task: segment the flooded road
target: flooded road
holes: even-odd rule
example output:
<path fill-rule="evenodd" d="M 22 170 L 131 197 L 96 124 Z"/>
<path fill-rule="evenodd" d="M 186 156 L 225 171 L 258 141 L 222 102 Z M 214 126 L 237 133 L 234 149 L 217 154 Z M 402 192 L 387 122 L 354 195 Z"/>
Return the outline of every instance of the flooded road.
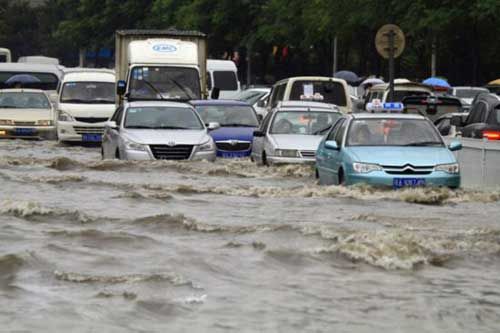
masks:
<path fill-rule="evenodd" d="M 93 332 L 481 332 L 498 332 L 500 323 L 500 192 L 428 190 L 383 191 L 365 187 L 346 188 L 317 186 L 311 168 L 294 166 L 258 168 L 248 161 L 219 161 L 212 163 L 100 161 L 99 148 L 68 147 L 46 142 L 0 141 L 0 320 L 2 331 Z"/>

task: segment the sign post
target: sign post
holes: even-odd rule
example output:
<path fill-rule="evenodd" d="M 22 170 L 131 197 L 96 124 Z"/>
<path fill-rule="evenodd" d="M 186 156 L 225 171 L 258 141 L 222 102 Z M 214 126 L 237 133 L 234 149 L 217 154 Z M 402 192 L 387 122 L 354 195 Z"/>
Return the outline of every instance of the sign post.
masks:
<path fill-rule="evenodd" d="M 385 25 L 379 29 L 376 36 L 375 41 L 376 48 L 379 54 L 384 58 L 389 60 L 389 101 L 393 103 L 394 95 L 394 59 L 399 57 L 402 53 L 405 47 L 405 37 L 403 31 L 396 25 L 389 24 Z"/>

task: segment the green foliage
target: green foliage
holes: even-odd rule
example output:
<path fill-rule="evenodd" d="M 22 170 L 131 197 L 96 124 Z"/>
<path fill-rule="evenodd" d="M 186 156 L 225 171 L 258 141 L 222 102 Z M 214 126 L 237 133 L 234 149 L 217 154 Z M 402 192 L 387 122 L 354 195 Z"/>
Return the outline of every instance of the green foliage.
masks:
<path fill-rule="evenodd" d="M 163 29 L 174 26 L 180 29 L 201 30 L 209 35 L 210 55 L 217 56 L 227 51 L 252 49 L 255 70 L 261 71 L 260 76 L 271 74 L 277 77 L 302 73 L 331 74 L 332 54 L 332 39 L 337 35 L 339 43 L 339 69 L 350 69 L 362 74 L 386 74 L 386 63 L 377 55 L 374 45 L 374 34 L 385 23 L 399 24 L 407 36 L 407 48 L 397 63 L 398 77 L 421 78 L 429 77 L 432 42 L 436 41 L 439 74 L 450 78 L 452 83 L 472 83 L 496 78 L 500 69 L 500 44 L 496 43 L 500 30 L 500 1 L 496 0 L 312 0 L 142 0 L 48 0 L 44 7 L 37 9 L 30 8 L 21 0 L 0 0 L 0 45 L 12 48 L 18 54 L 41 52 L 62 55 L 70 50 L 74 53 L 83 48 L 92 50 L 113 46 L 114 31 L 118 29 L 147 28 Z M 289 58 L 285 60 L 271 54 L 274 46 L 290 48 Z"/>

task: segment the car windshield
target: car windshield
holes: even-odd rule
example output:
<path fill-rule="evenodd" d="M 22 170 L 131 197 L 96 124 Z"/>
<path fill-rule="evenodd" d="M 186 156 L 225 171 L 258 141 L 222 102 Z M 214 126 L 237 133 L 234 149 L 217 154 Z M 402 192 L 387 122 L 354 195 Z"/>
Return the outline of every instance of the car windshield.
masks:
<path fill-rule="evenodd" d="M 142 66 L 132 68 L 130 80 L 130 99 L 159 99 L 184 100 L 201 99 L 200 81 L 198 71 L 192 68 L 170 67 L 152 67 Z"/>
<path fill-rule="evenodd" d="M 348 133 L 346 146 L 444 146 L 443 142 L 437 131 L 431 123 L 424 119 L 408 119 L 386 118 L 378 119 L 359 119 L 352 121 Z"/>
<path fill-rule="evenodd" d="M 460 98 L 473 99 L 478 95 L 481 93 L 486 93 L 490 92 L 486 89 L 456 89 L 455 94 L 456 96 Z"/>
<path fill-rule="evenodd" d="M 260 98 L 267 94 L 269 92 L 263 91 L 251 90 L 247 90 L 242 92 L 235 98 L 238 100 L 246 102 L 252 105 L 256 103 L 256 102 L 260 100 Z"/>
<path fill-rule="evenodd" d="M 300 80 L 294 82 L 292 86 L 289 100 L 303 100 L 309 97 L 321 100 L 321 102 L 333 104 L 340 106 L 347 106 L 346 92 L 343 85 L 341 83 L 334 81 L 322 81 Z"/>
<path fill-rule="evenodd" d="M 275 115 L 270 132 L 272 134 L 288 134 L 311 135 L 322 135 L 332 126 L 341 115 L 340 113 L 331 112 L 301 111 L 280 111 Z"/>
<path fill-rule="evenodd" d="M 189 108 L 169 107 L 159 106 L 157 107 L 131 107 L 127 110 L 124 124 L 125 128 L 148 129 L 179 129 L 200 130 L 205 129 L 203 125 L 195 111 Z"/>
<path fill-rule="evenodd" d="M 61 103 L 80 103 L 91 104 L 93 103 L 98 104 L 115 104 L 115 84 L 107 82 L 68 82 L 64 84 L 61 95 Z"/>
<path fill-rule="evenodd" d="M 0 95 L 0 108 L 25 109 L 50 109 L 51 105 L 48 99 L 45 94 L 41 93 L 31 92 L 2 92 Z"/>
<path fill-rule="evenodd" d="M 215 105 L 206 105 L 202 106 L 196 106 L 196 108 L 206 125 L 211 122 L 216 122 L 223 126 L 233 126 L 254 127 L 258 127 L 259 123 L 255 113 L 252 107 L 248 106 Z"/>

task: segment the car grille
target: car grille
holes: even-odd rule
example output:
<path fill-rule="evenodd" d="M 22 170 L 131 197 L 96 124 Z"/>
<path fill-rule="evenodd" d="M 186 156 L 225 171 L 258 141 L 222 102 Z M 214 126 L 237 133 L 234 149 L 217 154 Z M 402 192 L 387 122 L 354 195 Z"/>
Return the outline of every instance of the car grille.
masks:
<path fill-rule="evenodd" d="M 218 150 L 227 151 L 246 151 L 250 149 L 251 147 L 251 143 L 247 141 L 242 141 L 232 140 L 234 141 L 228 140 L 230 141 L 220 141 L 216 142 L 216 145 Z"/>
<path fill-rule="evenodd" d="M 85 117 L 75 117 L 75 120 L 79 122 L 90 123 L 100 123 L 105 122 L 110 118 L 103 118 Z"/>
<path fill-rule="evenodd" d="M 104 130 L 104 127 L 85 127 L 75 126 L 74 129 L 77 134 L 103 134 Z"/>
<path fill-rule="evenodd" d="M 425 175 L 429 174 L 433 172 L 434 168 L 433 166 L 415 166 L 408 164 L 407 165 L 401 166 L 382 166 L 385 172 L 392 175 Z"/>
<path fill-rule="evenodd" d="M 314 151 L 300 151 L 301 156 L 304 158 L 315 158 L 316 156 L 316 152 Z"/>
<path fill-rule="evenodd" d="M 155 159 L 162 160 L 186 160 L 190 158 L 193 149 L 193 145 L 177 145 L 173 146 L 163 145 L 149 145 Z"/>
<path fill-rule="evenodd" d="M 32 121 L 14 121 L 14 125 L 17 126 L 35 126 L 36 124 L 36 122 Z"/>

